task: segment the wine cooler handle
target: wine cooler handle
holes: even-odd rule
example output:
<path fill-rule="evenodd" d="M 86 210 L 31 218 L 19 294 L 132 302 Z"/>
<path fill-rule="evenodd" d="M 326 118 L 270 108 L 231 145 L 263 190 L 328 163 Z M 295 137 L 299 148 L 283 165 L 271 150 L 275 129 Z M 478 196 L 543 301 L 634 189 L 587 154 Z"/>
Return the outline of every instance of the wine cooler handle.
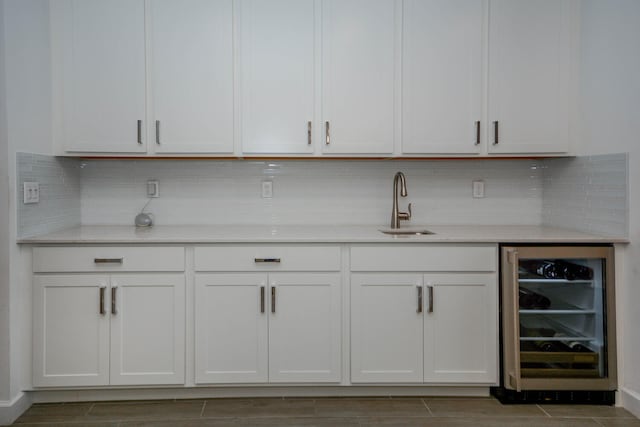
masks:
<path fill-rule="evenodd" d="M 519 321 L 519 303 L 518 298 L 519 276 L 519 255 L 517 250 L 510 250 L 508 253 L 508 261 L 511 265 L 511 271 L 512 275 L 511 280 L 511 284 L 514 288 L 515 299 L 511 303 L 515 305 L 511 308 L 511 324 L 513 327 L 511 341 L 512 349 L 514 360 L 514 371 L 509 373 L 510 378 L 510 382 L 517 392 L 521 392 L 521 373 L 520 350 Z"/>

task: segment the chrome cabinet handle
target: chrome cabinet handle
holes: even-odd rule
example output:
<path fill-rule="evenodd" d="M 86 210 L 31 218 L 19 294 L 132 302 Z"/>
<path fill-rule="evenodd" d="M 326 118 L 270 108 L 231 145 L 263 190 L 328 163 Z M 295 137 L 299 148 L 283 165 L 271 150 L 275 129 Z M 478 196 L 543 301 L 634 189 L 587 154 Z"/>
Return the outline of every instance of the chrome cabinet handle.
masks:
<path fill-rule="evenodd" d="M 113 286 L 111 289 L 111 313 L 112 315 L 116 315 L 117 313 L 117 304 L 116 300 L 117 286 Z"/>
<path fill-rule="evenodd" d="M 499 123 L 498 121 L 494 121 L 493 123 L 494 127 L 494 140 L 493 144 L 496 145 L 500 144 L 499 143 Z"/>
<path fill-rule="evenodd" d="M 427 285 L 429 302 L 428 304 L 428 308 L 427 312 L 429 313 L 433 313 L 434 295 L 433 290 L 434 292 L 434 287 L 430 285 L 428 287 Z"/>
<path fill-rule="evenodd" d="M 260 289 L 260 311 L 261 313 L 265 313 L 265 286 L 261 286 Z"/>
<path fill-rule="evenodd" d="M 138 144 L 142 144 L 142 120 L 138 120 L 137 123 L 137 140 Z"/>
<path fill-rule="evenodd" d="M 307 133 L 308 145 L 311 145 L 312 143 L 312 121 L 308 121 L 307 126 Z"/>
<path fill-rule="evenodd" d="M 480 121 L 476 121 L 475 123 L 476 127 L 476 138 L 475 145 L 480 145 L 481 141 L 481 126 Z"/>
<path fill-rule="evenodd" d="M 423 311 L 423 287 L 421 286 L 417 286 L 417 296 L 418 300 L 417 309 L 417 313 L 422 313 Z"/>
<path fill-rule="evenodd" d="M 325 143 L 326 145 L 330 145 L 331 140 L 330 135 L 330 123 L 331 122 L 327 121 L 325 123 L 325 128 L 326 138 Z"/>
<path fill-rule="evenodd" d="M 156 140 L 156 144 L 159 145 L 160 145 L 160 120 L 156 120 L 155 124 Z"/>
<path fill-rule="evenodd" d="M 94 258 L 94 263 L 97 264 L 107 264 L 112 263 L 123 264 L 123 258 Z"/>
<path fill-rule="evenodd" d="M 272 286 L 271 289 L 271 313 L 276 313 L 276 290 L 275 286 Z"/>
<path fill-rule="evenodd" d="M 105 307 L 105 293 L 106 287 L 102 286 L 99 289 L 99 313 L 100 315 L 104 315 L 106 314 Z"/>
<path fill-rule="evenodd" d="M 281 262 L 281 258 L 254 258 L 254 262 L 257 263 L 279 263 Z"/>

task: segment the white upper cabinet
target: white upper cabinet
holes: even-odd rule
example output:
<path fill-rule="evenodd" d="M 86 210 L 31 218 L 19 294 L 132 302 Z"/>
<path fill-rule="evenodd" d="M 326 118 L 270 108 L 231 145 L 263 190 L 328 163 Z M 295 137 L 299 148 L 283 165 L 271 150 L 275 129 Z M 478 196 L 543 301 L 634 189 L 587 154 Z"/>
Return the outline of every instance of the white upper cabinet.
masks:
<path fill-rule="evenodd" d="M 489 153 L 562 153 L 568 151 L 569 131 L 569 105 L 570 101 L 569 76 L 571 51 L 570 40 L 570 0 L 491 0 L 489 7 L 489 74 L 488 108 L 489 140 L 487 144 Z"/>
<path fill-rule="evenodd" d="M 61 52 L 63 106 L 62 143 L 66 152 L 99 152 L 142 153 L 146 151 L 145 125 L 145 53 L 144 0 L 68 0 L 54 5 L 62 18 L 60 35 L 63 45 Z"/>
<path fill-rule="evenodd" d="M 240 4 L 240 74 L 242 151 L 246 154 L 311 154 L 314 150 L 314 113 L 315 19 L 314 0 L 242 0 Z"/>
<path fill-rule="evenodd" d="M 323 0 L 322 5 L 322 152 L 330 154 L 390 154 L 394 151 L 395 129 L 395 88 L 394 81 L 396 58 L 396 6 L 394 0 Z"/>
<path fill-rule="evenodd" d="M 221 153 L 232 154 L 234 149 L 233 54 L 233 17 L 232 0 L 150 0 L 150 103 L 149 150 L 158 153 Z"/>
<path fill-rule="evenodd" d="M 483 8 L 484 0 L 403 0 L 402 53 L 402 154 L 479 154 L 481 145 L 482 97 Z"/>

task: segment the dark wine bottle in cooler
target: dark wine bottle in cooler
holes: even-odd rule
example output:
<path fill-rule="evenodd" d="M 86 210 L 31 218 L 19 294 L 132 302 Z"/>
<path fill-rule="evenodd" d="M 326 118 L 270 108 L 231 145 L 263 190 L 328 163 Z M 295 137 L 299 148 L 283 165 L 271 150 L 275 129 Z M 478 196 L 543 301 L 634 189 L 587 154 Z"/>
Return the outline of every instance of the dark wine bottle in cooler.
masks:
<path fill-rule="evenodd" d="M 527 259 L 520 260 L 520 267 L 526 271 L 548 279 L 584 280 L 591 280 L 593 277 L 593 271 L 590 267 L 584 266 L 563 260 L 549 260 Z"/>
<path fill-rule="evenodd" d="M 572 352 L 571 348 L 559 341 L 534 341 L 534 343 L 541 351 L 546 352 Z"/>
<path fill-rule="evenodd" d="M 572 341 L 565 344 L 571 349 L 572 352 L 580 352 L 584 353 L 588 352 L 592 352 L 592 350 L 583 344 L 577 341 Z"/>
<path fill-rule="evenodd" d="M 556 260 L 556 264 L 561 271 L 565 279 L 570 280 L 593 280 L 593 270 L 589 267 L 573 263 L 568 261 L 562 260 Z"/>
<path fill-rule="evenodd" d="M 543 295 L 525 288 L 521 287 L 519 289 L 519 307 L 526 309 L 547 309 L 551 304 L 550 299 Z"/>
<path fill-rule="evenodd" d="M 555 262 L 549 260 L 527 259 L 522 259 L 518 265 L 527 271 L 527 272 L 532 273 L 545 278 L 552 279 L 558 279 L 563 278 L 560 270 Z"/>

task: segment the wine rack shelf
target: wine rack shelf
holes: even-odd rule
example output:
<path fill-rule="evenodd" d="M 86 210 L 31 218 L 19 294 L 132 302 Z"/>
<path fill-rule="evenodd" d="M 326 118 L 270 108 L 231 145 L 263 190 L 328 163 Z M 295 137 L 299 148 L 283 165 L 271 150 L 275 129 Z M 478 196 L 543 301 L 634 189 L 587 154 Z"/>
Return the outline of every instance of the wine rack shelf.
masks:
<path fill-rule="evenodd" d="M 567 352 L 553 352 L 531 351 L 522 351 L 520 354 L 521 363 L 562 363 L 595 364 L 599 363 L 599 354 L 594 352 L 585 353 Z"/>

